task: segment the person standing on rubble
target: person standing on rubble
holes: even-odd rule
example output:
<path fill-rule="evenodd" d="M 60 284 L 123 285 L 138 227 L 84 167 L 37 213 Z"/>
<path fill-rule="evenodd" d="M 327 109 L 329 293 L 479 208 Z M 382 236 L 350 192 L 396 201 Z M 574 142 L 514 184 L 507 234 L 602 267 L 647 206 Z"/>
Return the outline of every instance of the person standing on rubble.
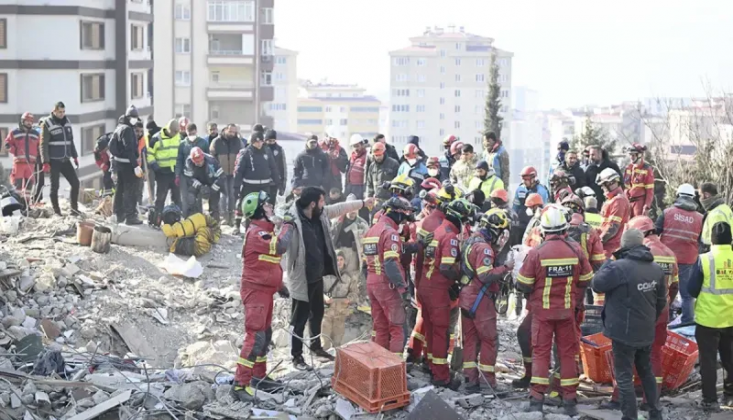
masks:
<path fill-rule="evenodd" d="M 113 164 L 117 179 L 116 184 L 113 207 L 117 218 L 117 223 L 124 222 L 128 225 L 138 225 L 142 223 L 137 214 L 137 202 L 136 195 L 139 181 L 143 176 L 143 171 L 139 163 L 140 156 L 138 146 L 139 140 L 134 128 L 139 119 L 138 112 L 134 106 L 130 106 L 124 115 L 119 118 L 117 127 L 113 133 L 109 143 L 109 150 L 113 158 Z"/>
<path fill-rule="evenodd" d="M 462 319 L 463 353 L 463 370 L 466 381 L 466 393 L 481 392 L 481 385 L 488 385 L 492 388 L 496 389 L 495 366 L 497 355 L 497 313 L 494 302 L 499 291 L 499 284 L 507 273 L 513 269 L 514 261 L 499 266 L 495 256 L 503 247 L 509 236 L 503 234 L 511 227 L 506 212 L 500 209 L 492 209 L 481 216 L 478 230 L 462 244 L 461 264 L 462 269 L 460 301 Z"/>
<path fill-rule="evenodd" d="M 50 194 L 53 210 L 56 215 L 61 215 L 58 198 L 59 182 L 61 174 L 71 186 L 70 201 L 72 215 L 81 215 L 78 209 L 78 203 L 80 184 L 76 171 L 79 167 L 77 151 L 74 143 L 72 126 L 66 115 L 64 102 L 57 102 L 51 114 L 43 120 L 41 126 L 42 132 L 40 142 L 40 153 L 43 166 L 43 172 L 50 173 L 51 181 L 51 190 Z"/>
<path fill-rule="evenodd" d="M 283 384 L 267 377 L 267 351 L 272 335 L 273 295 L 278 291 L 282 297 L 290 297 L 283 283 L 283 271 L 280 261 L 289 246 L 293 236 L 293 221 L 286 221 L 277 237 L 274 232 L 275 226 L 271 220 L 274 214 L 266 192 L 252 192 L 243 199 L 242 212 L 251 222 L 246 232 L 242 255 L 243 264 L 240 293 L 245 313 L 245 337 L 237 364 L 232 394 L 237 400 L 245 402 L 255 402 L 255 389 L 265 391 L 282 388 Z"/>
<path fill-rule="evenodd" d="M 234 176 L 233 194 L 228 200 L 240 200 L 249 193 L 261 191 L 269 191 L 271 184 L 278 185 L 280 195 L 284 193 L 284 185 L 280 179 L 277 164 L 270 148 L 265 146 L 264 132 L 256 131 L 251 134 L 249 145 L 238 152 L 232 172 Z M 239 229 L 241 221 L 237 217 L 234 222 L 234 226 Z"/>
<path fill-rule="evenodd" d="M 649 409 L 650 420 L 662 420 L 658 399 L 657 386 L 651 363 L 651 355 L 657 321 L 667 307 L 668 299 L 665 274 L 662 268 L 654 262 L 654 257 L 649 248 L 643 244 L 643 233 L 636 229 L 627 229 L 623 234 L 621 240 L 621 249 L 614 253 L 615 261 L 607 261 L 592 279 L 592 287 L 595 292 L 605 294 L 603 334 L 612 340 L 615 376 L 620 395 L 622 420 L 637 420 L 637 404 L 633 381 L 634 367 L 640 378 Z"/>
<path fill-rule="evenodd" d="M 34 116 L 28 112 L 24 112 L 21 117 L 17 128 L 9 132 L 7 136 L 4 140 L 4 146 L 13 159 L 12 168 L 10 175 L 11 184 L 20 192 L 24 191 L 30 194 L 34 187 L 35 181 L 34 170 L 38 156 L 40 137 L 37 131 L 33 128 L 34 120 Z"/>
<path fill-rule="evenodd" d="M 323 349 L 320 338 L 324 309 L 324 275 L 335 275 L 341 281 L 337 266 L 337 261 L 332 239 L 329 234 L 331 225 L 330 220 L 373 204 L 371 199 L 345 202 L 325 207 L 325 192 L 319 187 L 305 187 L 295 204 L 295 214 L 290 215 L 294 223 L 294 239 L 288 248 L 286 265 L 289 276 L 288 283 L 292 301 L 292 311 L 290 324 L 292 328 L 291 352 L 294 367 L 299 370 L 311 370 L 310 366 L 306 364 L 303 355 L 303 336 L 306 323 L 310 324 L 310 352 L 321 359 L 331 361 L 335 358 Z"/>
<path fill-rule="evenodd" d="M 265 141 L 273 156 L 276 164 L 277 170 L 280 180 L 280 184 L 274 184 L 274 180 L 270 187 L 269 193 L 271 201 L 274 206 L 278 195 L 284 195 L 285 187 L 287 184 L 287 171 L 288 165 L 284 149 L 277 142 L 277 132 L 273 129 L 268 129 L 264 134 Z"/>
<path fill-rule="evenodd" d="M 198 136 L 197 127 L 194 123 L 187 125 L 187 135 L 185 139 L 182 139 L 178 147 L 176 167 L 175 166 L 176 178 L 175 184 L 180 188 L 181 204 L 181 208 L 182 214 L 187 215 L 188 213 L 188 203 L 186 198 L 188 194 L 187 183 L 181 181 L 187 158 L 190 156 L 191 151 L 195 146 L 203 150 L 208 150 L 209 144 L 206 139 Z"/>
<path fill-rule="evenodd" d="M 235 209 L 238 196 L 236 192 L 234 179 L 236 159 L 243 146 L 241 139 L 238 134 L 238 127 L 234 124 L 229 124 L 222 132 L 222 134 L 213 140 L 209 146 L 210 153 L 219 163 L 223 171 L 222 178 L 223 191 L 215 194 L 220 195 L 221 211 L 224 216 L 226 224 L 230 226 L 234 225 Z M 269 192 L 268 188 L 264 187 L 261 190 Z M 247 193 L 254 192 L 256 190 L 247 190 Z"/>
<path fill-rule="evenodd" d="M 171 119 L 165 127 L 148 140 L 147 151 L 148 168 L 155 172 L 156 194 L 154 212 L 154 217 L 150 218 L 155 225 L 159 225 L 166 199 L 170 191 L 171 201 L 175 204 L 180 207 L 181 203 L 181 199 L 179 187 L 179 183 L 176 183 L 176 165 L 181 138 L 179 131 L 179 122 L 175 119 Z"/>
<path fill-rule="evenodd" d="M 542 412 L 545 396 L 549 387 L 549 372 L 553 339 L 557 346 L 560 362 L 561 387 L 565 414 L 571 416 L 578 415 L 576 393 L 578 383 L 578 368 L 575 358 L 579 351 L 575 325 L 575 314 L 583 304 L 583 290 L 594 275 L 588 260 L 578 244 L 566 237 L 569 226 L 564 210 L 560 206 L 550 205 L 540 215 L 540 225 L 544 238 L 543 243 L 529 251 L 517 277 L 517 287 L 522 292 L 529 293 L 528 306 L 533 315 L 532 320 L 532 373 L 529 412 Z"/>

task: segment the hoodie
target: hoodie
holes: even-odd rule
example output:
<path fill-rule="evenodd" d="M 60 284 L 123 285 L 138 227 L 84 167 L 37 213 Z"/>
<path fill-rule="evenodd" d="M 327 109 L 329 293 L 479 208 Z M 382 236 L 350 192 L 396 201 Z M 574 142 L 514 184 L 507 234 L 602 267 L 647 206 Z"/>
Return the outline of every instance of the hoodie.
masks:
<path fill-rule="evenodd" d="M 592 289 L 597 293 L 605 293 L 605 303 L 602 314 L 604 328 L 603 332 L 606 337 L 632 347 L 640 347 L 651 346 L 654 341 L 656 320 L 667 305 L 667 288 L 665 274 L 661 267 L 654 262 L 654 258 L 649 248 L 642 244 L 628 249 L 621 249 L 614 254 L 616 260 L 606 262 L 594 276 L 591 285 Z"/>
<path fill-rule="evenodd" d="M 138 160 L 140 156 L 138 147 L 139 143 L 133 127 L 130 123 L 128 118 L 124 115 L 119 117 L 117 127 L 113 133 L 109 145 L 109 151 L 117 163 L 129 164 L 134 168 L 139 166 Z"/>

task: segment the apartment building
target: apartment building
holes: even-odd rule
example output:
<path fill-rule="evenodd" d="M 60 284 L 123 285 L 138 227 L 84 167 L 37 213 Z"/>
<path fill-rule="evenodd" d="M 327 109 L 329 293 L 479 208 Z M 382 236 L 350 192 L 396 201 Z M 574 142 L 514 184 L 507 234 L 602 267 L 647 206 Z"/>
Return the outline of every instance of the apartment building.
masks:
<path fill-rule="evenodd" d="M 279 47 L 275 47 L 274 62 L 274 68 L 272 74 L 272 82 L 274 89 L 274 100 L 264 104 L 265 114 L 272 118 L 274 128 L 281 132 L 295 132 L 297 129 L 297 105 L 300 86 L 297 77 L 297 60 L 298 52 Z"/>
<path fill-rule="evenodd" d="M 116 127 L 118 118 L 130 104 L 135 105 L 143 116 L 153 113 L 149 84 L 152 66 L 149 30 L 153 17 L 149 0 L 0 0 L 0 137 L 4 140 L 8 132 L 17 126 L 22 113 L 31 112 L 38 118 L 49 115 L 56 101 L 63 101 L 72 126 L 80 163 L 78 174 L 84 188 L 98 188 L 100 171 L 94 163 L 93 150 L 96 138 Z M 0 151 L 0 160 L 7 171 L 12 164 L 4 147 Z"/>
<path fill-rule="evenodd" d="M 492 38 L 471 34 L 462 27 L 449 26 L 447 30 L 439 27 L 427 28 L 422 35 L 410 39 L 410 47 L 390 52 L 391 68 L 390 80 L 391 90 L 391 109 L 389 138 L 399 148 L 405 145 L 410 135 L 418 135 L 421 139 L 421 147 L 430 155 L 438 155 L 442 149 L 442 140 L 446 135 L 453 134 L 468 142 L 480 147 L 482 138 L 485 103 L 488 89 L 491 55 L 496 54 L 500 71 L 499 78 L 502 106 L 501 115 L 505 118 L 501 136 L 508 142 L 510 138 L 511 117 L 511 77 L 513 53 L 496 48 Z"/>
<path fill-rule="evenodd" d="M 355 85 L 302 82 L 297 109 L 297 133 L 312 133 L 320 136 L 327 133 L 331 136 L 340 139 L 345 145 L 352 134 L 360 134 L 365 137 L 372 138 L 379 132 L 379 123 L 381 102 L 374 96 L 366 95 L 365 89 Z"/>
<path fill-rule="evenodd" d="M 245 133 L 257 122 L 272 126 L 272 118 L 265 115 L 262 104 L 274 101 L 274 91 L 272 78 L 274 66 L 274 0 L 171 0 L 154 2 L 155 23 L 154 28 L 155 65 L 154 86 L 157 119 L 163 121 L 174 116 L 185 116 L 202 127 L 209 122 L 238 124 Z"/>

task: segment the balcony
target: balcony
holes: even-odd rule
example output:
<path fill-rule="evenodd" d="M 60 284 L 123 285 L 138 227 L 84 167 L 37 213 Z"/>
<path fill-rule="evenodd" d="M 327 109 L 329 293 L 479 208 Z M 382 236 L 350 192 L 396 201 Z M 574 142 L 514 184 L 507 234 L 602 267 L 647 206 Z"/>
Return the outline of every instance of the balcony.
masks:
<path fill-rule="evenodd" d="M 254 82 L 250 80 L 221 80 L 223 81 L 210 82 L 207 92 L 207 96 L 209 100 L 238 100 L 247 99 L 252 100 L 254 97 Z"/>
<path fill-rule="evenodd" d="M 247 54 L 240 50 L 210 50 L 207 59 L 208 65 L 254 65 L 254 56 L 251 54 Z"/>
<path fill-rule="evenodd" d="M 274 68 L 274 56 L 270 55 L 262 55 L 261 58 L 260 62 L 260 66 L 261 70 L 266 71 L 272 71 Z"/>

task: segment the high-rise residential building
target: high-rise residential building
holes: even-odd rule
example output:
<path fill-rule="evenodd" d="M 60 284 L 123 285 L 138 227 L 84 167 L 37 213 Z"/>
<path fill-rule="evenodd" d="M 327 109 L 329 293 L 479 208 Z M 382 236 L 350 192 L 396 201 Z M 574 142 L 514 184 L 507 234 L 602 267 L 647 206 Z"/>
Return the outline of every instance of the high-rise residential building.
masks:
<path fill-rule="evenodd" d="M 348 140 L 352 134 L 360 134 L 365 137 L 372 138 L 379 132 L 379 123 L 381 102 L 375 97 L 365 94 L 365 89 L 355 85 L 302 82 L 301 87 L 301 93 L 298 99 L 297 116 L 297 133 L 312 133 L 320 136 L 326 133 L 332 137 L 338 138 L 348 149 Z"/>
<path fill-rule="evenodd" d="M 502 103 L 501 114 L 504 119 L 501 137 L 508 142 L 510 137 L 511 117 L 511 77 L 513 53 L 496 48 L 492 38 L 471 34 L 462 27 L 449 26 L 447 30 L 439 27 L 427 28 L 422 35 L 410 38 L 411 46 L 390 52 L 391 68 L 390 80 L 391 90 L 391 112 L 389 137 L 398 149 L 406 144 L 411 134 L 421 137 L 421 146 L 428 155 L 438 155 L 442 149 L 442 139 L 450 133 L 459 137 L 463 140 L 481 148 L 485 104 L 489 89 L 489 75 L 492 55 L 496 54 L 499 70 L 500 98 Z"/>
<path fill-rule="evenodd" d="M 49 115 L 57 101 L 63 102 L 72 127 L 80 165 L 78 172 L 83 188 L 98 188 L 101 173 L 94 163 L 93 150 L 96 139 L 101 135 L 114 129 L 118 119 L 130 104 L 136 105 L 142 117 L 153 113 L 149 85 L 152 66 L 149 27 L 153 19 L 150 2 L 145 0 L 0 0 L 0 140 L 4 141 L 8 131 L 18 126 L 20 117 L 24 112 L 32 112 L 37 119 Z M 12 164 L 3 146 L 0 150 L 0 161 L 8 171 Z"/>
<path fill-rule="evenodd" d="M 274 61 L 274 0 L 159 0 L 154 2 L 154 37 L 155 55 L 154 90 L 157 119 L 161 122 L 175 116 L 185 116 L 200 126 L 209 122 L 238 124 L 246 134 L 257 121 L 272 127 L 272 118 L 265 115 L 263 104 L 274 100 L 273 75 Z"/>
<path fill-rule="evenodd" d="M 274 57 L 274 68 L 272 74 L 272 82 L 274 89 L 274 101 L 264 104 L 265 113 L 273 119 L 273 127 L 277 130 L 283 132 L 295 132 L 297 129 L 297 105 L 300 86 L 297 77 L 297 58 L 298 52 L 278 47 L 276 47 Z"/>

